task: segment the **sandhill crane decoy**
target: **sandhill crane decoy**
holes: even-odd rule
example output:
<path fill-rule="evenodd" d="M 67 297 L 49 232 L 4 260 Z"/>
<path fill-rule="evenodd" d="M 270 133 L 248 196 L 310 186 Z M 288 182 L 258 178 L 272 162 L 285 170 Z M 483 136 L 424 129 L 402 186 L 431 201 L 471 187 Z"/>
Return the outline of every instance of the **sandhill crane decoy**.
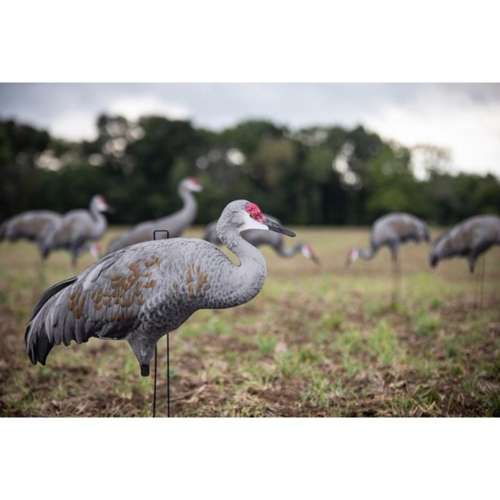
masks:
<path fill-rule="evenodd" d="M 308 259 L 312 260 L 315 264 L 319 264 L 319 259 L 310 244 L 304 243 L 298 243 L 292 246 L 286 247 L 283 235 L 273 232 L 257 230 L 252 229 L 242 233 L 242 237 L 254 246 L 257 247 L 266 245 L 271 247 L 276 253 L 282 257 L 291 257 L 299 253 Z M 217 222 L 212 222 L 206 226 L 203 239 L 219 246 L 221 242 L 217 236 L 216 228 Z M 265 214 L 268 219 L 280 224 L 282 223 L 277 219 Z"/>
<path fill-rule="evenodd" d="M 245 200 L 238 200 L 227 204 L 217 223 L 217 232 L 220 239 L 239 260 L 239 265 L 235 265 L 218 247 L 204 240 L 183 238 L 154 240 L 133 245 L 107 255 L 78 275 L 54 285 L 45 292 L 34 309 L 25 334 L 26 351 L 32 362 L 45 364 L 47 356 L 54 345 L 86 342 L 90 338 L 127 340 L 139 363 L 141 375 L 148 376 L 156 344 L 161 337 L 178 328 L 197 310 L 230 308 L 246 303 L 258 294 L 264 283 L 267 273 L 265 260 L 260 251 L 241 237 L 240 232 L 249 229 L 269 230 L 295 237 L 293 232 L 266 218 L 257 205 Z"/>
<path fill-rule="evenodd" d="M 60 225 L 62 220 L 62 216 L 55 212 L 47 210 L 34 210 L 19 214 L 5 221 L 0 227 L 0 241 L 5 240 L 14 242 L 23 239 L 34 242 L 38 247 L 42 260 L 46 259 L 48 252 L 44 243 L 48 234 L 57 229 Z"/>
<path fill-rule="evenodd" d="M 109 206 L 102 195 L 94 195 L 91 200 L 89 210 L 82 209 L 72 210 L 66 213 L 63 217 L 61 222 L 57 228 L 49 232 L 43 244 L 47 254 L 56 249 L 66 249 L 72 254 L 72 266 L 76 267 L 77 260 L 80 254 L 90 246 L 92 252 L 96 251 L 96 247 L 91 243 L 100 239 L 106 230 L 107 226 L 107 221 L 103 213 L 110 210 Z"/>
<path fill-rule="evenodd" d="M 197 202 L 192 193 L 202 191 L 202 187 L 199 181 L 193 177 L 189 177 L 182 180 L 179 184 L 178 189 L 178 193 L 183 202 L 183 207 L 178 211 L 165 217 L 155 220 L 143 222 L 137 225 L 124 234 L 114 239 L 110 244 L 107 251 L 109 253 L 137 243 L 152 240 L 154 230 L 159 229 L 168 229 L 170 239 L 178 237 L 192 224 L 196 217 L 197 211 Z"/>
<path fill-rule="evenodd" d="M 456 257 L 465 257 L 468 261 L 470 273 L 474 273 L 477 259 L 494 245 L 500 245 L 500 217 L 493 215 L 483 215 L 471 217 L 459 223 L 438 237 L 433 243 L 429 257 L 429 262 L 432 267 L 436 267 L 441 260 Z M 484 278 L 484 261 L 485 257 L 483 257 L 483 268 L 480 279 L 481 281 L 481 303 Z"/>
<path fill-rule="evenodd" d="M 430 234 L 426 223 L 411 214 L 403 213 L 391 213 L 377 219 L 372 226 L 370 237 L 370 245 L 368 249 L 358 248 L 354 248 L 349 252 L 346 264 L 350 265 L 359 258 L 366 260 L 371 260 L 383 246 L 387 246 L 391 254 L 393 265 L 393 271 L 395 279 L 395 286 L 393 296 L 393 303 L 396 299 L 400 275 L 399 252 L 400 245 L 409 242 L 421 243 L 430 241 Z"/>

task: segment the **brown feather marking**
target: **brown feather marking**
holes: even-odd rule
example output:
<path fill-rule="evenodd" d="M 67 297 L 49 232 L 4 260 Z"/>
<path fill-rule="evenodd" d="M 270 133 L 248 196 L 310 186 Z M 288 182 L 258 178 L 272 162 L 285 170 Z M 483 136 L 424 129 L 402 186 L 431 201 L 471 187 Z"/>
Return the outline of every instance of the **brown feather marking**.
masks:
<path fill-rule="evenodd" d="M 196 294 L 199 294 L 207 283 L 208 283 L 208 277 L 207 273 L 203 272 L 200 272 L 198 275 L 198 279 L 196 291 Z"/>
<path fill-rule="evenodd" d="M 205 289 L 208 282 L 208 274 L 202 271 L 200 265 L 195 266 L 189 265 L 186 272 L 186 277 L 187 293 L 189 298 L 193 298 L 200 294 L 201 291 Z M 175 289 L 176 293 L 178 291 L 176 287 Z"/>
<path fill-rule="evenodd" d="M 149 260 L 144 260 L 144 262 L 145 266 L 149 268 L 150 267 L 155 266 L 153 265 L 159 266 L 160 260 L 158 256 L 157 255 L 153 255 Z"/>
<path fill-rule="evenodd" d="M 142 291 L 144 289 L 153 289 L 156 285 L 156 280 L 149 280 L 151 273 L 146 271 L 146 267 L 150 267 L 159 264 L 159 258 L 156 256 L 148 260 L 139 260 L 128 265 L 129 273 L 125 275 L 115 274 L 109 277 L 108 292 L 101 289 L 95 290 L 90 296 L 93 302 L 95 310 L 107 309 L 114 306 L 120 307 L 119 312 L 114 312 L 110 319 L 113 321 L 122 321 L 127 318 L 126 311 L 135 304 L 139 305 L 143 305 L 145 301 Z M 70 305 L 74 311 L 74 315 L 83 313 L 84 297 L 78 302 L 81 292 L 77 290 L 70 296 Z"/>

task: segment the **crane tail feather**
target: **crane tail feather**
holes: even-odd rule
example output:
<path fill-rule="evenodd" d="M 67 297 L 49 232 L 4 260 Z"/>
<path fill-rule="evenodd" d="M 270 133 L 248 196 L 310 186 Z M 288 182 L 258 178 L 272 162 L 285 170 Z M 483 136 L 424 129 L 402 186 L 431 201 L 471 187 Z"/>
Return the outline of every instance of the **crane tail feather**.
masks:
<path fill-rule="evenodd" d="M 54 344 L 49 339 L 44 329 L 34 334 L 30 334 L 30 324 L 27 329 L 26 333 L 27 339 L 27 343 L 26 347 L 27 353 L 33 365 L 39 362 L 43 365 L 45 365 L 47 357 L 52 348 Z"/>
<path fill-rule="evenodd" d="M 76 277 L 71 278 L 56 284 L 46 290 L 39 301 L 35 306 L 31 317 L 26 329 L 25 336 L 25 341 L 26 351 L 32 363 L 35 364 L 39 362 L 44 365 L 48 355 L 54 344 L 53 336 L 49 336 L 46 330 L 46 317 L 50 310 L 50 304 L 47 303 L 62 290 L 69 286 L 76 281 Z"/>

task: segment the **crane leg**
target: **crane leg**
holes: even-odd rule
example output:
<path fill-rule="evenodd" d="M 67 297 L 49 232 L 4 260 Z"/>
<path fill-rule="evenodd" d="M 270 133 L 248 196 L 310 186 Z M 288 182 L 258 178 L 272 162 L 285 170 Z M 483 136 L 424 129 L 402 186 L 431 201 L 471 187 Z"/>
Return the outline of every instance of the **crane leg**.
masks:
<path fill-rule="evenodd" d="M 401 281 L 401 269 L 399 259 L 397 253 L 393 253 L 393 259 L 392 257 L 393 265 L 393 287 L 392 302 L 392 306 L 396 306 L 399 300 Z"/>
<path fill-rule="evenodd" d="M 40 263 L 38 267 L 38 279 L 40 284 L 42 288 L 45 286 L 45 280 L 46 260 L 41 254 L 40 259 Z"/>
<path fill-rule="evenodd" d="M 78 253 L 76 252 L 72 252 L 71 257 L 71 266 L 73 274 L 75 271 L 76 273 L 77 261 L 78 257 Z"/>

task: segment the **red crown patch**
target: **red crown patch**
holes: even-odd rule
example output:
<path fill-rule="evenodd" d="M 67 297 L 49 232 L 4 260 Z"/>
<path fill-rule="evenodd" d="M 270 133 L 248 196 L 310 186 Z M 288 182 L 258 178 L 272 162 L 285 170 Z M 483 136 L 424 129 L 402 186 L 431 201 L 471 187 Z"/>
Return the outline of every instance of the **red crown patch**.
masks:
<path fill-rule="evenodd" d="M 248 214 L 255 220 L 259 222 L 264 222 L 264 216 L 260 208 L 255 203 L 249 202 L 245 205 L 245 209 Z"/>

